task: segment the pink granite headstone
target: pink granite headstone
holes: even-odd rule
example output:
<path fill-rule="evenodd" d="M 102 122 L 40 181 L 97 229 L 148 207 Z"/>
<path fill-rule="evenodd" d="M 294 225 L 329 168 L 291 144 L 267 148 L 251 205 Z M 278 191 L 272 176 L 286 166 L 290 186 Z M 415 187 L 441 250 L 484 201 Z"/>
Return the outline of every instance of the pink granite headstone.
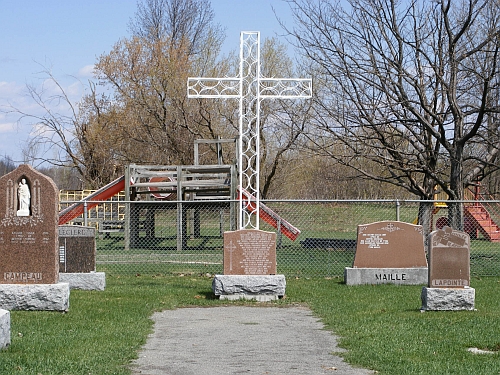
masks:
<path fill-rule="evenodd" d="M 444 228 L 435 231 L 430 234 L 429 269 L 429 287 L 434 288 L 462 288 L 470 286 L 470 238 L 468 234 L 464 232 L 454 230 L 446 225 Z"/>
<path fill-rule="evenodd" d="M 242 230 L 224 232 L 224 275 L 276 275 L 276 233 L 272 232 L 267 232 L 253 229 L 249 230 Z"/>
<path fill-rule="evenodd" d="M 396 221 L 383 221 L 358 226 L 357 245 L 353 267 L 364 268 L 404 268 L 427 267 L 427 261 L 425 253 L 424 246 L 422 226 Z"/>
<path fill-rule="evenodd" d="M 58 283 L 59 275 L 58 252 L 58 191 L 56 186 L 50 178 L 38 172 L 29 165 L 21 165 L 15 170 L 0 178 L 0 284 L 53 284 Z"/>

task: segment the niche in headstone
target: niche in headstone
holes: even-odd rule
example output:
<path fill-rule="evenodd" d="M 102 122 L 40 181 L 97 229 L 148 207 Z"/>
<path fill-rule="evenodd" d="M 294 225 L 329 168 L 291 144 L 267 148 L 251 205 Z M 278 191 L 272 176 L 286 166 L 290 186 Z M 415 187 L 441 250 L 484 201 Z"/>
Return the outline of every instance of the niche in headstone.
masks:
<path fill-rule="evenodd" d="M 352 268 L 345 268 L 344 277 L 347 285 L 373 284 L 384 284 L 389 283 L 393 284 L 410 285 L 426 284 L 428 269 L 424 246 L 422 226 L 396 221 L 383 221 L 358 226 L 357 243 L 355 257 Z"/>
<path fill-rule="evenodd" d="M 65 283 L 59 283 L 58 244 L 58 191 L 53 181 L 48 177 L 38 172 L 28 165 L 21 165 L 15 170 L 5 175 L 0 177 L 0 307 L 9 310 L 66 310 L 69 306 L 69 286 Z"/>
<path fill-rule="evenodd" d="M 424 287 L 421 294 L 422 304 L 422 310 L 473 310 L 475 302 L 475 290 L 470 287 L 470 238 L 467 233 L 455 230 L 446 226 L 429 234 L 429 276 L 428 287 Z"/>
<path fill-rule="evenodd" d="M 276 275 L 276 233 L 251 229 L 241 230 L 224 232 L 224 252 L 223 259 L 224 275 L 216 275 L 213 282 L 214 293 L 222 299 L 246 299 L 269 300 L 276 299 L 284 295 L 286 283 L 284 275 Z"/>

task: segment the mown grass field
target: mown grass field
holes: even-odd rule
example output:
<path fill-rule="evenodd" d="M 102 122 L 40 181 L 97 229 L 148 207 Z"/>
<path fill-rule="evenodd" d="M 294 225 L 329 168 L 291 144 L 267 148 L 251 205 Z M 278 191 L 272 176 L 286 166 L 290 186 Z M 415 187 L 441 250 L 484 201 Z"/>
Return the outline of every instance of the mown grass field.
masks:
<path fill-rule="evenodd" d="M 488 375 L 500 373 L 500 315 L 500 278 L 472 278 L 470 285 L 476 289 L 476 311 L 442 312 L 419 312 L 421 287 L 385 285 L 348 287 L 338 278 L 298 278 L 288 277 L 285 298 L 271 304 L 282 306 L 299 304 L 307 306 L 323 321 L 327 329 L 339 336 L 340 346 L 349 351 L 340 354 L 351 364 L 375 370 L 380 374 L 467 374 Z M 149 275 L 133 276 L 107 274 L 107 289 L 101 292 L 71 291 L 70 308 L 68 313 L 20 311 L 11 311 L 11 346 L 0 352 L 0 374 L 53 375 L 121 375 L 130 374 L 130 365 L 152 329 L 151 314 L 156 311 L 193 306 L 229 306 L 244 303 L 214 300 L 211 289 L 211 277 Z M 492 350 L 495 354 L 474 355 L 466 350 L 471 347 Z M 246 302 L 255 305 L 262 305 L 255 302 Z"/>

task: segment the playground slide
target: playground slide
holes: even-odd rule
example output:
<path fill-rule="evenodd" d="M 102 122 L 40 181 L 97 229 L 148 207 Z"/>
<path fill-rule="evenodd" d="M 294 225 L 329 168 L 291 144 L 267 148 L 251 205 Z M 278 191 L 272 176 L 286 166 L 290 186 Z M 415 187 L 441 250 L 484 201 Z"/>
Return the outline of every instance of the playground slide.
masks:
<path fill-rule="evenodd" d="M 59 225 L 63 225 L 84 213 L 85 203 L 87 201 L 87 210 L 89 210 L 97 205 L 102 201 L 104 201 L 124 190 L 125 186 L 125 178 L 123 175 L 80 201 L 75 203 L 59 212 Z M 259 213 L 260 218 L 277 229 L 279 229 L 285 235 L 294 242 L 300 234 L 300 230 L 289 223 L 268 207 L 261 202 Z M 255 197 L 245 190 L 241 190 L 246 202 L 246 208 L 252 211 L 256 209 Z"/>
<path fill-rule="evenodd" d="M 292 225 L 282 218 L 276 213 L 264 204 L 260 202 L 260 207 L 259 214 L 260 218 L 277 229 L 279 225 L 279 230 L 285 235 L 293 241 L 295 241 L 300 234 L 300 230 Z M 252 211 L 256 210 L 255 197 L 244 189 L 240 189 L 246 202 L 246 208 Z"/>
<path fill-rule="evenodd" d="M 59 212 L 59 225 L 62 225 L 70 221 L 84 213 L 84 205 L 87 201 L 87 210 L 89 210 L 93 207 L 97 205 L 102 201 L 104 201 L 124 190 L 125 186 L 125 177 L 121 176 L 115 180 L 80 201 L 75 203 Z"/>

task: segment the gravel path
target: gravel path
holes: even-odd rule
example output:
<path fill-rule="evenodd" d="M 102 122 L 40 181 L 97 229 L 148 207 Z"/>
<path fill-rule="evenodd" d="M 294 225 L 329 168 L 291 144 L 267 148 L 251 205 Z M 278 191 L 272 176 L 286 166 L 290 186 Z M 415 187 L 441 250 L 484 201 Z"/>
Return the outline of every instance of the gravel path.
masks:
<path fill-rule="evenodd" d="M 205 374 L 209 375 L 232 374 L 305 374 L 309 375 L 324 374 L 361 375 L 374 373 L 371 371 L 352 367 L 331 353 L 343 351 L 337 345 L 335 336 L 323 329 L 323 324 L 314 317 L 309 309 L 302 307 L 261 307 L 229 306 L 231 307 L 191 308 L 164 311 L 153 315 L 154 331 L 149 337 L 132 369 L 134 375 L 194 375 Z"/>

